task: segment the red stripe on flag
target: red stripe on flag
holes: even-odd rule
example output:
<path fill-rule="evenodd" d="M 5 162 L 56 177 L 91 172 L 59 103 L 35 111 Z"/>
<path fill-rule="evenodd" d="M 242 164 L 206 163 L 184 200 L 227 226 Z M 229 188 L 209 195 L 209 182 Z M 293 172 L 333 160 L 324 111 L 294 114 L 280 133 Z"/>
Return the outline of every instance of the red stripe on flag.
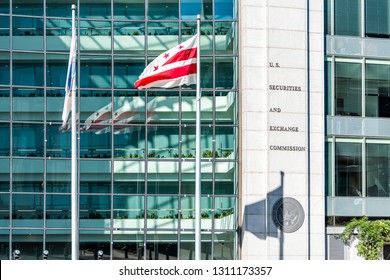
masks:
<path fill-rule="evenodd" d="M 193 48 L 191 49 L 183 50 L 177 53 L 173 56 L 167 61 L 163 64 L 163 66 L 180 61 L 196 58 L 197 56 L 197 48 Z"/>
<path fill-rule="evenodd" d="M 146 86 L 151 83 L 161 80 L 166 80 L 177 79 L 181 77 L 186 76 L 190 74 L 196 74 L 196 64 L 194 63 L 188 65 L 174 68 L 154 75 L 148 76 L 139 80 L 135 82 L 134 87 L 138 88 L 142 86 Z"/>

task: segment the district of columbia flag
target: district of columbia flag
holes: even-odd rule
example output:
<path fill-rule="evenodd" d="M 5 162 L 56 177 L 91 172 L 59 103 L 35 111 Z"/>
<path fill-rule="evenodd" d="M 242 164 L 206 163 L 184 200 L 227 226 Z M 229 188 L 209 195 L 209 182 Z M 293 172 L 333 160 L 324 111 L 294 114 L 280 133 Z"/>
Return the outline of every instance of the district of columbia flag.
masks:
<path fill-rule="evenodd" d="M 148 65 L 135 83 L 135 87 L 140 89 L 156 87 L 163 88 L 170 88 L 185 85 L 196 84 L 197 66 L 196 68 L 197 52 L 198 48 L 197 43 L 197 34 L 186 41 L 171 49 L 162 53 Z"/>
<path fill-rule="evenodd" d="M 76 79 L 75 81 L 76 73 L 76 32 L 74 27 L 72 30 L 72 34 L 70 50 L 68 66 L 66 82 L 65 89 L 65 100 L 63 110 L 62 118 L 63 124 L 62 122 L 62 127 L 66 127 L 68 118 L 71 111 L 72 103 L 71 97 L 72 91 L 74 92 L 76 88 Z"/>

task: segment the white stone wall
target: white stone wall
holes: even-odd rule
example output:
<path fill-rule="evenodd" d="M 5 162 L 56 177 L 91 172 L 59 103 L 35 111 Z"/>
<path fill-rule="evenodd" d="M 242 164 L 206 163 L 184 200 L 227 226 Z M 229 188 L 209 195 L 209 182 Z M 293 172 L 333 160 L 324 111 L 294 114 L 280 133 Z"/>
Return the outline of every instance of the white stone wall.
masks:
<path fill-rule="evenodd" d="M 241 259 L 325 259 L 324 160 L 324 96 L 323 5 L 322 1 L 292 0 L 241 0 L 239 4 L 240 64 L 241 69 L 240 86 L 240 123 L 241 214 L 242 237 Z M 305 212 L 304 224 L 294 233 L 285 233 L 277 228 L 272 219 L 272 207 L 280 197 L 292 197 L 299 201 Z M 280 147 L 301 151 L 280 151 Z M 279 131 L 286 129 L 291 131 Z"/>

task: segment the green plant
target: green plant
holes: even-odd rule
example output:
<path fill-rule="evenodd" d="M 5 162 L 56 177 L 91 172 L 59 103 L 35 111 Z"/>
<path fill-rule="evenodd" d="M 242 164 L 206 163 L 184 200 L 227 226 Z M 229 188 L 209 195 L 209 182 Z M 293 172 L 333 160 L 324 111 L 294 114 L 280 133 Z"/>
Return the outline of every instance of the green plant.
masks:
<path fill-rule="evenodd" d="M 209 219 L 210 218 L 208 213 L 206 212 L 202 212 L 201 215 L 201 219 Z"/>
<path fill-rule="evenodd" d="M 153 212 L 149 212 L 147 215 L 147 219 L 158 219 L 157 213 Z"/>
<path fill-rule="evenodd" d="M 390 220 L 369 220 L 368 217 L 364 217 L 360 219 L 352 219 L 345 227 L 344 231 L 339 235 L 335 238 L 341 238 L 344 243 L 349 246 L 351 245 L 351 237 L 356 234 L 358 241 L 357 247 L 358 255 L 362 257 L 367 260 L 376 260 L 380 259 L 381 250 L 385 242 L 390 242 Z"/>

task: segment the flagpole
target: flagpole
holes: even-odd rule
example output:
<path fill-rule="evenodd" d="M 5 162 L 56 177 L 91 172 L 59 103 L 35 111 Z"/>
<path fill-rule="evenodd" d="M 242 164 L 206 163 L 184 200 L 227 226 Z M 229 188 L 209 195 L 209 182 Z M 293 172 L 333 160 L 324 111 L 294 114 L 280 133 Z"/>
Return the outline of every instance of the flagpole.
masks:
<path fill-rule="evenodd" d="M 196 171 L 195 194 L 195 260 L 201 260 L 201 147 L 200 143 L 201 127 L 200 125 L 201 121 L 200 115 L 201 111 L 201 103 L 200 80 L 200 24 L 200 15 L 197 15 L 197 47 L 198 45 L 197 54 L 197 78 L 196 87 L 196 152 L 195 150 L 196 158 Z"/>
<path fill-rule="evenodd" d="M 76 151 L 77 147 L 76 138 L 76 93 L 76 81 L 74 81 L 72 85 L 71 94 L 72 105 L 71 114 L 71 243 L 72 260 L 78 260 L 79 245 L 78 230 L 78 220 L 79 214 L 78 210 L 77 183 L 77 164 Z M 72 38 L 75 38 L 75 19 L 76 5 L 72 4 Z"/>

